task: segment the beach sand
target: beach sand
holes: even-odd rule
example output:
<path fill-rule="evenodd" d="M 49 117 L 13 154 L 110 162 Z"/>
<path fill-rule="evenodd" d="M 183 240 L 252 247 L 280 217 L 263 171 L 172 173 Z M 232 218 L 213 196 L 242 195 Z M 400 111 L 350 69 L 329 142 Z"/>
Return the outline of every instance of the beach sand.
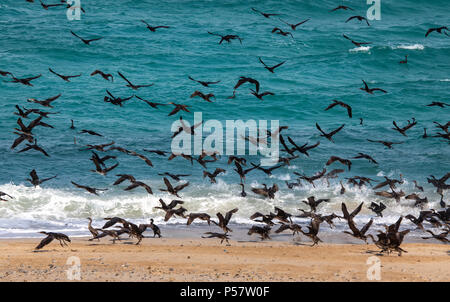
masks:
<path fill-rule="evenodd" d="M 373 245 L 357 244 L 323 244 L 313 247 L 308 246 L 311 242 L 282 242 L 278 241 L 256 242 L 230 241 L 231 247 L 221 243 L 215 239 L 178 239 L 172 238 L 144 239 L 140 246 L 134 245 L 135 240 L 123 240 L 114 244 L 106 238 L 99 242 L 91 242 L 84 238 L 73 238 L 69 247 L 62 248 L 58 242 L 53 242 L 41 251 L 33 252 L 34 248 L 41 239 L 0 239 L 0 281 L 68 281 L 67 271 L 76 272 L 69 257 L 74 256 L 80 259 L 81 281 L 314 281 L 367 281 L 368 258 L 376 255 L 377 248 Z M 401 246 L 409 252 L 400 257 L 396 254 L 377 256 L 381 263 L 381 281 L 450 281 L 450 245 L 428 243 L 427 244 L 407 243 Z"/>

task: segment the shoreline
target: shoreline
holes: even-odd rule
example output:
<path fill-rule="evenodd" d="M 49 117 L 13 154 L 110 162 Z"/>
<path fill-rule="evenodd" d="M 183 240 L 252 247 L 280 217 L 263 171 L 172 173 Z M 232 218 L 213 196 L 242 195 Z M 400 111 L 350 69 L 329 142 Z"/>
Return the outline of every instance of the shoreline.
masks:
<path fill-rule="evenodd" d="M 81 281 L 233 281 L 237 282 L 248 281 L 367 281 L 368 259 L 375 255 L 381 262 L 381 281 L 450 281 L 450 245 L 427 243 L 405 243 L 402 247 L 409 252 L 400 257 L 395 253 L 388 255 L 377 255 L 378 249 L 372 244 L 335 244 L 325 243 L 310 248 L 310 241 L 303 240 L 299 241 L 240 241 L 230 240 L 231 245 L 221 244 L 218 239 L 178 238 L 145 239 L 139 246 L 134 245 L 135 239 L 125 239 L 112 244 L 110 240 L 88 241 L 88 237 L 75 237 L 68 247 L 61 247 L 58 242 L 52 242 L 41 251 L 33 252 L 35 246 L 39 243 L 40 239 L 0 239 L 0 281 L 67 281 L 67 271 L 73 269 L 75 263 L 71 257 L 79 257 Z"/>

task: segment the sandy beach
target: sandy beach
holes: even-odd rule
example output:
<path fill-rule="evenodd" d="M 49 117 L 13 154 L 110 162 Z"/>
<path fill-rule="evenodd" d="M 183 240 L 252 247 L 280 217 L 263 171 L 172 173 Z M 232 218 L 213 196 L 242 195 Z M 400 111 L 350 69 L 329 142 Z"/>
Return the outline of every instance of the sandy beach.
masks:
<path fill-rule="evenodd" d="M 123 240 L 114 244 L 104 239 L 99 242 L 91 242 L 84 238 L 74 238 L 68 247 L 62 248 L 56 241 L 37 253 L 32 251 L 40 239 L 0 239 L 0 281 L 68 281 L 67 271 L 74 272 L 74 262 L 68 257 L 78 257 L 80 261 L 80 281 L 268 281 L 367 281 L 367 271 L 370 266 L 367 262 L 369 257 L 377 256 L 381 263 L 381 281 L 450 281 L 450 250 L 449 245 L 408 243 L 402 247 L 409 252 L 400 257 L 395 254 L 381 256 L 376 254 L 378 249 L 373 245 L 357 244 L 323 244 L 313 247 L 308 246 L 309 242 L 282 242 L 278 241 L 254 242 L 230 241 L 230 247 L 214 239 L 177 239 L 173 238 L 145 239 L 140 246 L 133 245 L 134 241 Z"/>

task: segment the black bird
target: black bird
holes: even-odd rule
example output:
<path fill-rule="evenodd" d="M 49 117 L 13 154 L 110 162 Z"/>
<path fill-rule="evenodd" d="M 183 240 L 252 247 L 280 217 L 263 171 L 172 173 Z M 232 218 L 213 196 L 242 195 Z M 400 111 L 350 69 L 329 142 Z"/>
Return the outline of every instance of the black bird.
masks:
<path fill-rule="evenodd" d="M 71 118 L 71 124 L 70 129 L 73 129 L 71 130 L 75 129 L 74 122 Z"/>
<path fill-rule="evenodd" d="M 37 145 L 37 139 L 35 139 L 34 142 L 34 144 L 26 144 L 27 147 L 26 147 L 21 150 L 17 152 L 20 153 L 21 153 L 32 149 L 40 152 L 44 154 L 45 156 L 50 157 L 50 156 L 44 149 Z"/>
<path fill-rule="evenodd" d="M 215 215 L 217 216 L 219 221 L 218 223 L 213 220 L 211 220 L 211 221 L 222 229 L 225 233 L 232 232 L 232 230 L 228 228 L 228 224 L 233 214 L 237 212 L 239 208 L 235 208 L 231 210 L 227 212 L 226 211 L 225 217 L 219 212 Z"/>
<path fill-rule="evenodd" d="M 197 96 L 201 97 L 203 99 L 208 102 L 212 102 L 211 99 L 212 98 L 216 99 L 215 98 L 215 95 L 212 93 L 205 94 L 199 91 L 193 91 L 195 92 L 191 94 L 190 98 L 193 98 Z"/>
<path fill-rule="evenodd" d="M 256 91 L 252 89 L 249 90 L 251 90 L 251 94 L 258 98 L 258 99 L 263 100 L 263 97 L 267 95 L 276 95 L 273 92 L 267 91 L 260 93 L 259 93 Z"/>
<path fill-rule="evenodd" d="M 373 189 L 375 190 L 383 187 L 388 185 L 389 187 L 394 189 L 396 188 L 396 184 L 403 184 L 404 182 L 403 176 L 404 175 L 400 174 L 400 178 L 399 180 L 395 179 L 391 179 L 385 176 L 384 175 L 385 181 L 381 182 L 374 187 Z"/>
<path fill-rule="evenodd" d="M 310 246 L 313 246 L 319 243 L 320 242 L 322 242 L 322 240 L 317 236 L 319 231 L 321 220 L 317 219 L 311 219 L 310 225 L 308 227 L 307 225 L 308 231 L 309 232 L 305 232 L 300 228 L 301 233 L 308 237 L 313 241 L 313 244 Z"/>
<path fill-rule="evenodd" d="M 262 196 L 268 198 L 273 199 L 275 198 L 275 194 L 279 189 L 277 185 L 278 184 L 273 184 L 272 187 L 268 188 L 266 184 L 263 184 L 263 188 L 253 188 L 251 189 L 254 193 Z"/>
<path fill-rule="evenodd" d="M 221 243 L 220 241 L 221 245 L 225 239 L 226 243 L 227 241 L 227 245 L 230 245 L 228 239 L 229 241 L 229 235 L 227 233 L 221 234 L 222 233 L 208 232 L 203 233 L 209 236 L 205 236 L 207 237 L 202 236 L 202 238 L 217 238 L 221 239 Z"/>
<path fill-rule="evenodd" d="M 273 28 L 271 32 L 274 33 L 284 36 L 290 35 L 293 39 L 293 37 L 292 33 L 283 31 L 283 30 L 277 27 Z"/>
<path fill-rule="evenodd" d="M 444 33 L 444 34 L 448 36 L 447 31 L 449 31 L 448 27 L 444 26 L 440 26 L 442 27 L 432 28 L 428 29 L 425 35 L 425 37 L 426 37 L 431 33 L 435 31 L 440 34 Z"/>
<path fill-rule="evenodd" d="M 198 83 L 205 87 L 209 87 L 209 85 L 216 84 L 220 82 L 220 81 L 221 80 L 212 82 L 208 81 L 203 81 L 197 80 L 193 78 L 190 76 L 188 76 L 189 79 Z"/>
<path fill-rule="evenodd" d="M 119 174 L 115 176 L 119 176 L 119 177 L 113 184 L 113 185 L 117 185 L 121 183 L 126 180 L 127 180 L 131 182 L 135 182 L 136 180 L 134 176 L 127 174 Z"/>
<path fill-rule="evenodd" d="M 131 182 L 131 183 L 128 187 L 123 190 L 127 191 L 132 190 L 136 188 L 141 187 L 145 189 L 149 194 L 153 194 L 152 190 L 150 186 L 140 181 L 133 181 L 135 182 Z"/>
<path fill-rule="evenodd" d="M 317 208 L 318 205 L 323 202 L 328 202 L 331 200 L 329 199 L 318 199 L 316 200 L 314 196 L 311 196 L 306 199 L 308 200 L 302 200 L 302 202 L 310 207 L 312 212 L 316 212 Z"/>
<path fill-rule="evenodd" d="M 207 221 L 208 225 L 210 225 L 211 219 L 210 215 L 206 213 L 191 213 L 186 217 L 188 217 L 187 221 L 187 225 L 190 225 L 195 219 L 199 219 L 205 221 Z"/>
<path fill-rule="evenodd" d="M 60 94 L 57 95 L 44 100 L 40 101 L 34 98 L 28 98 L 27 101 L 30 102 L 39 104 L 45 107 L 53 108 L 53 105 L 52 107 L 51 102 L 55 101 L 57 99 L 62 95 Z"/>
<path fill-rule="evenodd" d="M 258 10 L 252 7 L 251 9 L 256 12 L 260 14 L 266 18 L 270 18 L 272 16 L 277 16 L 280 14 L 270 13 L 265 13 Z"/>
<path fill-rule="evenodd" d="M 375 192 L 376 195 L 385 197 L 386 198 L 392 198 L 396 200 L 398 202 L 400 202 L 401 197 L 404 197 L 405 195 L 405 193 L 401 190 L 398 192 L 396 192 L 391 186 L 391 192 L 383 191 L 379 192 Z"/>
<path fill-rule="evenodd" d="M 184 204 L 184 201 L 180 200 L 172 200 L 168 205 L 163 201 L 165 200 L 159 199 L 161 206 L 153 207 L 156 209 L 161 209 L 165 211 L 167 211 L 173 209 L 178 205 Z"/>
<path fill-rule="evenodd" d="M 203 178 L 207 177 L 209 178 L 211 183 L 216 183 L 215 177 L 217 177 L 219 173 L 224 173 L 227 171 L 221 168 L 216 168 L 214 172 L 212 173 L 211 173 L 207 171 L 203 171 Z"/>
<path fill-rule="evenodd" d="M 353 9 L 347 6 L 343 5 L 340 5 L 335 8 L 329 11 L 332 12 L 342 9 L 345 10 L 353 10 Z"/>
<path fill-rule="evenodd" d="M 378 215 L 376 216 L 383 217 L 382 213 L 386 208 L 386 207 L 381 201 L 380 204 L 375 204 L 377 203 L 372 202 L 368 208 L 374 212 Z"/>
<path fill-rule="evenodd" d="M 399 64 L 407 64 L 408 62 L 408 58 L 407 60 L 408 56 L 409 55 L 405 55 L 405 59 L 400 61 L 399 60 Z"/>
<path fill-rule="evenodd" d="M 408 194 L 410 195 L 405 196 L 405 199 L 411 200 L 415 200 L 415 202 L 414 207 L 420 206 L 419 207 L 423 208 L 424 205 L 428 203 L 428 198 L 426 197 L 422 198 L 418 195 L 414 193 L 412 194 Z"/>
<path fill-rule="evenodd" d="M 287 61 L 284 61 L 275 65 L 271 67 L 265 64 L 259 56 L 259 61 L 263 64 L 264 68 L 271 72 L 272 73 L 274 73 L 274 69 L 281 66 L 282 65 Z"/>
<path fill-rule="evenodd" d="M 292 155 L 294 154 L 290 153 L 294 151 L 298 151 L 301 153 L 307 155 L 305 156 L 309 156 L 308 151 L 317 147 L 321 144 L 320 143 L 319 140 L 316 144 L 308 146 L 308 143 L 305 144 L 301 146 L 298 146 L 288 135 L 288 141 L 295 147 L 291 149 L 288 148 L 284 142 L 284 140 L 280 134 L 280 141 L 283 145 L 288 153 Z"/>
<path fill-rule="evenodd" d="M 269 235 L 271 229 L 269 225 L 268 227 L 267 225 L 263 227 L 257 226 L 255 225 L 250 228 L 247 234 L 250 236 L 255 233 L 259 235 L 261 240 L 271 239 Z"/>
<path fill-rule="evenodd" d="M 242 39 L 237 35 L 222 35 L 214 33 L 208 31 L 209 34 L 211 35 L 220 36 L 221 38 L 219 42 L 219 44 L 222 44 L 223 41 L 225 41 L 229 43 L 231 43 L 231 40 L 238 39 L 242 45 Z"/>
<path fill-rule="evenodd" d="M 392 145 L 397 144 L 403 144 L 403 142 L 391 142 L 379 140 L 375 140 L 367 139 L 367 141 L 377 143 L 383 144 L 385 146 L 389 149 L 393 149 Z"/>
<path fill-rule="evenodd" d="M 108 220 L 107 221 L 102 228 L 102 229 L 106 229 L 113 226 L 118 223 L 121 223 L 123 226 L 124 227 L 128 228 L 129 224 L 129 222 L 122 218 L 118 217 L 106 217 L 108 218 L 104 218 L 104 220 Z"/>
<path fill-rule="evenodd" d="M 77 187 L 85 190 L 92 194 L 94 194 L 98 196 L 97 190 L 98 191 L 105 191 L 109 189 L 99 189 L 87 186 L 81 185 L 78 184 L 72 181 L 71 182 L 72 184 Z"/>
<path fill-rule="evenodd" d="M 322 136 L 326 138 L 332 142 L 334 143 L 333 139 L 332 138 L 335 134 L 339 132 L 345 125 L 346 124 L 343 124 L 338 128 L 328 133 L 325 133 L 320 127 L 318 123 L 316 123 L 316 128 L 323 134 L 319 135 Z"/>
<path fill-rule="evenodd" d="M 11 75 L 12 77 L 12 81 L 6 81 L 9 82 L 16 83 L 20 83 L 27 86 L 33 86 L 33 84 L 31 84 L 31 81 L 41 77 L 42 75 L 40 74 L 37 76 L 25 78 L 17 78 Z"/>
<path fill-rule="evenodd" d="M 72 36 L 73 35 L 82 41 L 84 44 L 89 45 L 90 45 L 91 42 L 97 41 L 103 38 L 99 37 L 101 38 L 90 39 L 86 39 L 82 38 L 72 31 L 71 32 Z"/>
<path fill-rule="evenodd" d="M 378 162 L 369 155 L 359 152 L 358 155 L 358 156 L 352 158 L 355 159 L 366 159 L 370 162 L 376 164 L 378 164 Z"/>
<path fill-rule="evenodd" d="M 67 235 L 60 233 L 47 232 L 41 231 L 43 232 L 38 232 L 45 235 L 47 235 L 47 237 L 42 240 L 39 244 L 39 245 L 35 247 L 35 250 L 38 250 L 42 248 L 50 243 L 55 239 L 59 241 L 59 242 L 62 247 L 67 246 L 67 243 L 65 242 L 71 242 L 71 241 Z"/>
<path fill-rule="evenodd" d="M 291 24 L 281 19 L 278 19 L 281 21 L 291 27 L 291 29 L 295 31 L 297 27 L 305 23 L 311 19 L 308 19 L 310 18 L 306 19 L 296 24 Z"/>
<path fill-rule="evenodd" d="M 369 27 L 370 25 L 368 21 L 365 17 L 357 15 L 356 16 L 352 16 L 348 18 L 345 22 L 346 23 L 354 19 L 357 19 L 358 21 L 362 21 L 364 20 L 367 24 Z"/>
<path fill-rule="evenodd" d="M 272 175 L 272 171 L 273 171 L 280 168 L 284 166 L 284 164 L 281 164 L 277 166 L 274 166 L 270 168 L 263 168 L 259 165 L 256 165 L 252 163 L 250 164 L 257 169 L 262 171 L 267 175 L 269 176 Z"/>
<path fill-rule="evenodd" d="M 275 224 L 272 220 L 274 219 L 276 215 L 272 213 L 268 214 L 270 215 L 265 215 L 259 212 L 255 212 L 251 217 L 250 215 L 250 219 L 256 221 L 254 222 L 259 222 L 267 224 L 268 226 L 272 226 Z M 258 218 L 261 218 L 261 220 L 254 220 Z"/>
<path fill-rule="evenodd" d="M 350 215 L 346 207 L 345 203 L 342 203 L 342 210 L 344 217 L 347 221 L 350 229 L 352 232 L 345 231 L 343 232 L 351 235 L 356 238 L 363 240 L 367 243 L 367 238 L 368 238 L 365 234 L 369 229 L 373 222 L 372 218 L 365 226 L 360 229 L 357 228 L 353 220 L 354 217 L 358 214 L 362 207 L 363 203 L 361 203 Z"/>
<path fill-rule="evenodd" d="M 12 199 L 13 199 L 15 198 L 10 195 L 1 191 L 0 192 L 0 201 L 8 201 L 2 197 L 5 196 L 6 196 Z"/>
<path fill-rule="evenodd" d="M 139 85 L 135 85 L 130 82 L 119 70 L 118 72 L 119 76 L 123 79 L 128 83 L 126 86 L 134 90 L 138 90 L 140 88 L 153 86 L 154 84 Z"/>
<path fill-rule="evenodd" d="M 247 193 L 245 191 L 245 187 L 243 183 L 241 183 L 240 182 L 241 190 L 240 196 L 242 197 L 246 197 L 247 195 Z"/>
<path fill-rule="evenodd" d="M 350 160 L 341 158 L 336 156 L 331 156 L 327 162 L 326 165 L 328 166 L 337 161 L 341 163 L 342 164 L 347 166 L 349 171 L 351 170 L 351 168 L 352 162 Z"/>
<path fill-rule="evenodd" d="M 325 110 L 326 111 L 338 105 L 346 109 L 349 117 L 352 118 L 352 108 L 347 104 L 343 102 L 337 100 L 333 100 L 333 103 L 328 106 Z"/>
<path fill-rule="evenodd" d="M 434 234 L 431 230 L 427 230 L 425 231 L 429 233 L 433 236 L 431 237 L 422 237 L 422 239 L 433 239 L 433 238 L 440 241 L 444 243 L 450 243 L 450 241 L 447 237 L 450 231 L 448 230 L 439 234 Z"/>
<path fill-rule="evenodd" d="M 423 192 L 424 192 L 424 188 L 421 186 L 419 186 L 416 180 L 413 180 L 413 182 L 415 186 L 415 188 Z"/>
<path fill-rule="evenodd" d="M 40 3 L 42 7 L 46 10 L 48 10 L 48 8 L 53 7 L 61 6 L 65 4 L 46 4 L 44 3 L 40 0 Z"/>
<path fill-rule="evenodd" d="M 408 124 L 405 126 L 401 128 L 399 127 L 395 121 L 393 121 L 393 124 L 395 128 L 392 128 L 392 129 L 397 131 L 404 136 L 407 136 L 405 132 L 417 124 L 417 120 L 416 122 L 415 118 L 412 118 L 412 121 L 408 120 Z"/>
<path fill-rule="evenodd" d="M 152 219 L 150 219 L 150 224 L 147 226 L 150 227 L 152 229 L 153 233 L 153 237 L 158 236 L 158 238 L 161 238 L 162 237 L 160 229 L 157 225 L 154 224 L 154 220 Z"/>
<path fill-rule="evenodd" d="M 112 74 L 108 74 L 103 72 L 103 71 L 97 69 L 97 70 L 94 71 L 89 75 L 92 76 L 99 74 L 106 80 L 109 81 L 110 78 L 112 82 L 114 82 L 114 78 Z"/>
<path fill-rule="evenodd" d="M 108 95 L 104 97 L 104 102 L 108 102 L 113 104 L 114 105 L 118 105 L 122 107 L 122 103 L 129 100 L 134 97 L 134 95 L 130 95 L 132 96 L 125 98 L 117 97 L 113 96 L 106 88 L 106 91 Z"/>
<path fill-rule="evenodd" d="M 101 229 L 97 229 L 93 227 L 92 226 L 92 218 L 88 217 L 87 219 L 89 220 L 88 227 L 89 232 L 91 233 L 93 237 L 90 239 L 90 241 L 94 239 L 95 238 L 99 241 L 101 239 L 97 238 L 96 238 L 99 234 L 99 231 L 101 231 Z"/>
<path fill-rule="evenodd" d="M 436 106 L 443 108 L 446 106 L 450 106 L 450 104 L 448 104 L 446 103 L 433 101 L 433 102 L 425 106 L 431 107 Z"/>
<path fill-rule="evenodd" d="M 360 90 L 366 91 L 367 93 L 372 94 L 373 94 L 374 91 L 380 91 L 384 93 L 386 93 L 388 92 L 380 88 L 369 88 L 367 84 L 364 80 L 362 80 L 364 84 L 365 87 L 364 88 L 360 88 Z"/>
<path fill-rule="evenodd" d="M 82 74 L 76 75 L 70 76 L 70 75 L 68 76 L 59 74 L 54 71 L 50 68 L 49 67 L 49 71 L 62 79 L 67 82 L 70 82 L 70 78 L 80 77 L 81 75 Z"/>
<path fill-rule="evenodd" d="M 174 188 L 171 184 L 169 180 L 165 177 L 163 179 L 165 184 L 167 188 L 168 189 L 160 189 L 160 191 L 165 191 L 170 193 L 178 197 L 180 197 L 178 194 L 179 190 L 180 191 L 189 185 L 189 182 L 184 183 L 184 184 L 179 185 Z"/>
<path fill-rule="evenodd" d="M 94 131 L 90 130 L 83 129 L 80 131 L 80 135 L 81 134 L 85 133 L 90 135 L 95 136 L 103 137 L 104 136 Z"/>
<path fill-rule="evenodd" d="M 431 175 L 429 176 L 432 178 L 427 178 L 428 183 L 432 184 L 437 189 L 437 193 L 441 194 L 442 195 L 444 190 L 450 189 L 450 185 L 447 185 L 446 182 L 450 177 L 450 172 L 449 172 L 439 179 L 435 178 L 435 176 Z"/>
<path fill-rule="evenodd" d="M 13 76 L 13 74 L 11 72 L 0 70 L 0 75 L 3 76 L 9 76 L 7 75 Z"/>
<path fill-rule="evenodd" d="M 171 104 L 175 106 L 175 108 L 167 115 L 169 116 L 173 115 L 177 113 L 181 110 L 186 112 L 190 112 L 187 108 L 191 106 L 180 104 L 178 104 L 171 102 L 168 103 Z"/>
<path fill-rule="evenodd" d="M 177 209 L 172 209 L 166 210 L 166 214 L 164 220 L 165 221 L 167 222 L 173 215 L 175 215 L 179 216 L 183 218 L 187 218 L 186 217 L 184 213 L 188 210 L 183 207 L 181 207 Z"/>
<path fill-rule="evenodd" d="M 238 161 L 233 162 L 235 163 L 236 169 L 233 169 L 239 174 L 241 181 L 241 182 L 246 179 L 246 174 L 247 174 L 253 170 L 257 169 L 257 167 L 255 167 L 247 169 L 244 170 L 241 165 Z M 259 168 L 259 165 L 258 166 Z"/>
<path fill-rule="evenodd" d="M 158 175 L 163 176 L 168 176 L 172 178 L 173 180 L 177 181 L 181 181 L 181 177 L 186 177 L 191 175 L 189 174 L 174 174 L 167 172 L 163 172 L 165 173 L 158 173 Z"/>
<path fill-rule="evenodd" d="M 163 156 L 167 156 L 165 155 L 169 153 L 169 152 L 158 150 L 154 150 L 144 149 L 144 151 L 152 153 L 156 153 L 158 155 Z"/>
<path fill-rule="evenodd" d="M 258 92 L 259 92 L 260 83 L 256 80 L 252 78 L 248 77 L 241 76 L 238 81 L 236 85 L 234 86 L 234 90 L 235 90 L 243 84 L 248 82 L 255 85 L 255 91 Z"/>
<path fill-rule="evenodd" d="M 300 234 L 301 232 L 301 226 L 297 224 L 293 223 L 281 223 L 281 226 L 274 232 L 278 234 L 286 230 L 290 230 L 294 233 L 291 235 L 295 236 L 295 234 Z"/>
<path fill-rule="evenodd" d="M 142 20 L 140 21 L 143 22 L 151 32 L 156 32 L 156 29 L 163 28 L 171 28 L 168 26 L 150 26 L 146 21 Z"/>
<path fill-rule="evenodd" d="M 306 181 L 315 187 L 314 181 L 319 179 L 323 177 L 325 175 L 326 171 L 325 167 L 322 171 L 318 172 L 314 175 L 310 177 L 309 177 L 305 175 L 300 174 L 296 172 L 293 173 L 301 178 L 299 179 L 302 179 Z"/>
<path fill-rule="evenodd" d="M 39 178 L 35 169 L 34 169 L 30 172 L 29 176 L 30 174 L 31 179 L 26 179 L 35 187 L 36 187 L 45 182 L 52 179 L 57 177 L 57 175 L 56 175 L 52 177 L 41 179 Z"/>

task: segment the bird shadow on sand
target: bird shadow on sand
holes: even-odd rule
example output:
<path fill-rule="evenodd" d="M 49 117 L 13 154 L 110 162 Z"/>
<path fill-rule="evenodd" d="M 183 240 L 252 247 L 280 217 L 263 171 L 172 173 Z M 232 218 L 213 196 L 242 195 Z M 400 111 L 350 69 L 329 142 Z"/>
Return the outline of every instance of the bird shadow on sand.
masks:
<path fill-rule="evenodd" d="M 378 256 L 384 256 L 384 254 L 379 251 L 369 250 L 367 250 L 366 253 L 368 254 L 372 254 Z"/>

